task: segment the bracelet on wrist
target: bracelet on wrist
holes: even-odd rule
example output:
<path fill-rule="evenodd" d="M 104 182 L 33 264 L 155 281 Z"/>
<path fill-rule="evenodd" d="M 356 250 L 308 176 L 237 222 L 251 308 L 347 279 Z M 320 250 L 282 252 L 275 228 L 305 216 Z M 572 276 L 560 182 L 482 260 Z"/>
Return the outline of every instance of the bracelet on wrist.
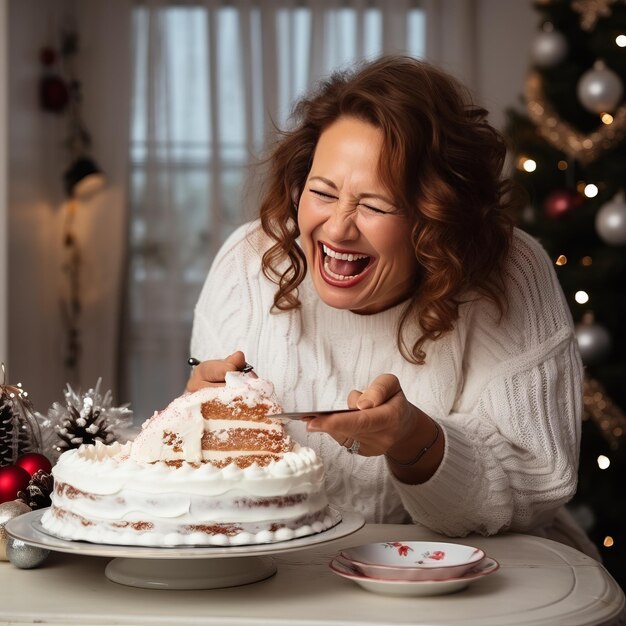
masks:
<path fill-rule="evenodd" d="M 437 441 L 439 437 L 440 429 L 436 421 L 432 420 L 435 426 L 436 432 L 434 437 L 431 443 L 424 447 L 420 449 L 416 457 L 406 462 L 399 461 L 395 459 L 386 453 L 384 456 L 395 465 L 402 467 L 406 467 L 414 465 L 434 446 Z"/>

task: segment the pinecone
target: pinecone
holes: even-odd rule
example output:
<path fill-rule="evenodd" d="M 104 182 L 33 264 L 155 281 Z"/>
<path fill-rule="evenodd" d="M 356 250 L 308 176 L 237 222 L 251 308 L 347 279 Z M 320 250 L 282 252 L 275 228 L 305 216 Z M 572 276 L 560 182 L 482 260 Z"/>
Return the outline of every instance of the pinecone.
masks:
<path fill-rule="evenodd" d="M 54 484 L 54 480 L 51 474 L 46 473 L 44 470 L 37 470 L 32 476 L 26 489 L 17 493 L 17 498 L 29 506 L 33 510 L 49 507 L 51 504 L 51 495 Z"/>
<path fill-rule="evenodd" d="M 80 447 L 83 444 L 93 444 L 97 441 L 108 444 L 115 440 L 106 419 L 99 407 L 94 409 L 93 404 L 86 402 L 83 405 L 83 412 L 79 411 L 75 406 L 71 405 L 67 407 L 67 416 L 61 424 L 58 433 L 61 440 L 58 447 L 62 451 Z"/>

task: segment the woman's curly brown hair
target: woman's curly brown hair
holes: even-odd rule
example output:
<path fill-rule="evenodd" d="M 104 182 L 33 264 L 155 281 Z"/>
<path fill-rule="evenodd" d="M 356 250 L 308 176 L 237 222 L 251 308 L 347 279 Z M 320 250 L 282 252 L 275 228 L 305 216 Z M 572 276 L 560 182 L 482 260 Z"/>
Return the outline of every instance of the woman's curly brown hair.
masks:
<path fill-rule="evenodd" d="M 412 237 L 420 278 L 404 309 L 396 338 L 404 358 L 419 365 L 425 362 L 424 344 L 451 330 L 459 314 L 459 307 L 470 292 L 491 299 L 502 316 L 507 306 L 502 270 L 512 237 L 512 209 L 519 201 L 510 181 L 500 179 L 507 149 L 502 136 L 486 122 L 487 111 L 473 104 L 466 90 L 447 74 L 425 62 L 408 57 L 393 56 L 366 63 L 352 71 L 335 73 L 310 95 L 299 101 L 294 108 L 294 128 L 282 133 L 269 158 L 270 173 L 260 212 L 262 228 L 275 243 L 263 255 L 263 273 L 278 286 L 273 309 L 288 310 L 300 307 L 297 288 L 307 274 L 305 255 L 298 244 L 297 203 L 306 181 L 320 134 L 341 116 L 352 116 L 375 125 L 383 134 L 383 146 L 378 166 L 379 176 L 397 206 L 413 220 Z M 413 328 L 412 338 L 407 344 L 408 329 Z"/>

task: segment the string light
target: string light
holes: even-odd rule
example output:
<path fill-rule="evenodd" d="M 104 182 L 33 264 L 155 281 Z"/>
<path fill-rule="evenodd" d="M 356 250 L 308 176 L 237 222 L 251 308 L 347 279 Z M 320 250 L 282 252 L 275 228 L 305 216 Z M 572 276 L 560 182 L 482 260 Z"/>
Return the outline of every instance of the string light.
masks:
<path fill-rule="evenodd" d="M 583 388 L 584 390 L 583 399 L 584 411 L 583 420 L 591 419 L 600 427 L 602 435 L 606 440 L 612 450 L 618 450 L 626 431 L 626 417 L 619 407 L 614 404 L 601 384 L 596 380 L 585 376 Z M 586 313 L 582 317 L 582 323 L 593 323 L 593 317 L 590 313 L 591 321 Z"/>
<path fill-rule="evenodd" d="M 610 536 L 606 536 L 604 539 L 603 543 L 604 547 L 611 547 L 614 545 L 614 541 L 612 537 Z"/>
<path fill-rule="evenodd" d="M 524 156 L 520 156 L 518 163 L 518 168 L 526 172 L 531 173 L 535 171 L 537 167 L 537 162 L 532 159 L 528 158 Z"/>
<path fill-rule="evenodd" d="M 601 120 L 605 125 L 609 125 L 612 124 L 614 119 L 612 115 L 608 113 L 603 113 L 601 116 Z"/>
<path fill-rule="evenodd" d="M 588 302 L 589 300 L 589 295 L 584 291 L 581 290 L 576 292 L 575 297 L 575 301 L 580 304 L 584 304 Z"/>
<path fill-rule="evenodd" d="M 598 193 L 598 187 L 594 184 L 591 183 L 584 186 L 584 195 L 589 198 L 591 198 L 595 197 Z"/>
<path fill-rule="evenodd" d="M 586 267 L 587 267 L 591 266 L 593 262 L 592 257 L 588 256 L 584 256 L 581 260 L 581 264 Z"/>
<path fill-rule="evenodd" d="M 610 465 L 610 460 L 607 456 L 603 455 L 599 455 L 597 459 L 597 463 L 599 468 L 603 470 L 607 469 Z"/>
<path fill-rule="evenodd" d="M 567 258 L 565 255 L 561 254 L 556 260 L 555 264 L 558 266 L 562 266 L 566 264 L 567 262 Z"/>
<path fill-rule="evenodd" d="M 568 165 L 567 161 L 563 160 L 560 160 L 557 165 L 557 166 L 560 171 L 564 171 L 568 169 Z"/>
<path fill-rule="evenodd" d="M 616 44 L 620 47 L 626 47 L 626 35 L 621 34 L 617 36 L 615 40 Z"/>

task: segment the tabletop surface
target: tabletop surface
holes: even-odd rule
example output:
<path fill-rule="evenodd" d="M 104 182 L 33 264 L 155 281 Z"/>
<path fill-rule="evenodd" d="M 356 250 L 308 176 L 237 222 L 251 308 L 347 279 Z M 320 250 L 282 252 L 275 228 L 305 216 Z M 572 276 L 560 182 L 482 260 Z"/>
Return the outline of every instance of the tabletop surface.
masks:
<path fill-rule="evenodd" d="M 335 575 L 328 567 L 329 561 L 342 548 L 371 542 L 443 539 L 421 527 L 406 525 L 366 525 L 356 533 L 333 542 L 274 556 L 278 573 L 264 581 L 233 588 L 189 591 L 141 589 L 110 582 L 103 573 L 109 558 L 53 553 L 39 569 L 21 570 L 6 562 L 0 562 L 0 626 L 28 623 L 43 623 L 67 625 L 185 626 L 191 624 L 230 626 L 340 626 L 413 624 L 438 626 L 444 624 L 465 626 L 562 625 L 572 626 L 616 624 L 625 607 L 624 593 L 603 567 L 594 560 L 575 550 L 552 541 L 519 534 L 444 540 L 478 546 L 500 563 L 500 569 L 454 594 L 430 597 L 389 597 L 368 592 L 351 581 Z"/>

